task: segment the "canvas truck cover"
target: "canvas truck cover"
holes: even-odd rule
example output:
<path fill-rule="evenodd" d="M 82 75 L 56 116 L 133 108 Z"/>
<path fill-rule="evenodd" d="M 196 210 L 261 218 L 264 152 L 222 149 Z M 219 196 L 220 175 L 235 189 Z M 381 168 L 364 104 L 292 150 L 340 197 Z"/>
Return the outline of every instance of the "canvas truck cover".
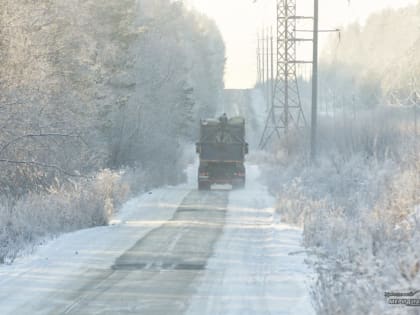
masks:
<path fill-rule="evenodd" d="M 245 140 L 245 120 L 241 117 L 234 117 L 229 119 L 225 116 L 220 117 L 222 118 L 216 119 L 201 120 L 200 137 L 200 159 L 204 161 L 223 161 L 227 162 L 242 161 L 244 160 L 246 143 Z"/>

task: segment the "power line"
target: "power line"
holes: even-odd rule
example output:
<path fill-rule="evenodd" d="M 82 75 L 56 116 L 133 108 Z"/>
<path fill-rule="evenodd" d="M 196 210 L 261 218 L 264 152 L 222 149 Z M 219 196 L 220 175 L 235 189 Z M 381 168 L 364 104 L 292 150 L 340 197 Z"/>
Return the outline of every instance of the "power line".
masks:
<path fill-rule="evenodd" d="M 311 17 L 297 16 L 296 11 L 296 0 L 277 0 L 277 42 L 276 75 L 270 109 L 269 109 L 263 133 L 260 142 L 260 147 L 264 149 L 273 137 L 280 138 L 288 133 L 291 127 L 299 128 L 307 125 L 302 107 L 297 78 L 296 69 L 296 65 L 303 62 L 296 59 L 296 43 L 300 41 L 308 41 L 308 39 L 296 37 L 296 29 L 297 21 L 304 19 L 311 19 Z"/>
<path fill-rule="evenodd" d="M 313 46 L 313 57 L 312 80 L 312 95 L 311 118 L 311 143 L 310 150 L 311 160 L 315 162 L 317 151 L 317 136 L 318 104 L 318 44 L 318 30 L 319 22 L 318 24 L 319 14 L 319 4 L 318 0 L 314 0 L 314 7 Z"/>

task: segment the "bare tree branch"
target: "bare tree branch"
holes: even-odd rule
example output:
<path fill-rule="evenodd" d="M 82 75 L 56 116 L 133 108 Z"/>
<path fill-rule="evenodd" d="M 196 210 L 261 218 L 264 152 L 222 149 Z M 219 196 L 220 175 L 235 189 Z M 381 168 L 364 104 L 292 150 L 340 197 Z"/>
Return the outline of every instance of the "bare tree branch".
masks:
<path fill-rule="evenodd" d="M 30 138 L 49 137 L 66 137 L 77 138 L 80 136 L 76 135 L 67 134 L 51 133 L 48 133 L 44 134 L 28 134 L 15 138 L 4 145 L 0 150 L 0 156 L 10 145 L 14 144 L 19 141 L 26 138 Z"/>
<path fill-rule="evenodd" d="M 40 167 L 54 169 L 66 175 L 71 177 L 75 177 L 88 178 L 87 176 L 79 175 L 81 174 L 72 173 L 56 165 L 47 164 L 34 161 L 19 161 L 3 159 L 0 159 L 0 162 L 5 163 L 20 165 L 27 165 L 38 166 Z"/>

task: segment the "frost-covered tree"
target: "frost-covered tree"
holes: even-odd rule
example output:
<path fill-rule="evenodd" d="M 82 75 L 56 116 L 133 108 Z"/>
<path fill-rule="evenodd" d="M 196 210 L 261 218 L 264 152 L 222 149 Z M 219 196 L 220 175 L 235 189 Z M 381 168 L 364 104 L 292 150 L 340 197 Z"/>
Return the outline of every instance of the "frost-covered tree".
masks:
<path fill-rule="evenodd" d="M 44 236 L 91 226 L 105 224 L 115 206 L 122 202 L 129 191 L 136 191 L 156 185 L 179 182 L 182 178 L 184 145 L 196 137 L 197 120 L 201 117 L 213 114 L 222 96 L 225 53 L 223 40 L 215 24 L 207 18 L 185 8 L 182 2 L 169 0 L 36 0 L 0 0 L 0 259 L 0 263 L 13 260 L 19 250 L 28 242 Z M 130 168 L 122 178 L 120 170 Z"/>
<path fill-rule="evenodd" d="M 178 159 L 181 144 L 193 138 L 196 119 L 214 112 L 222 92 L 225 56 L 222 38 L 214 23 L 205 17 L 186 9 L 181 2 L 146 0 L 67 1 L 61 0 L 20 1 L 2 0 L 0 4 L 0 54 L 2 61 L 0 68 L 0 106 L 2 131 L 0 135 L 0 161 L 3 165 L 3 190 L 23 193 L 34 188 L 48 187 L 59 179 L 71 175 L 86 174 L 104 167 L 142 166 L 159 173 L 159 181 L 176 180 L 181 167 L 160 167 Z"/>
<path fill-rule="evenodd" d="M 408 82 L 407 73 L 412 72 L 412 66 L 418 63 L 418 57 L 414 52 L 420 36 L 418 29 L 420 21 L 420 7 L 416 5 L 396 10 L 388 9 L 370 16 L 363 27 L 357 23 L 344 28 L 339 38 L 335 35 L 331 37 L 329 44 L 323 55 L 321 62 L 321 79 L 324 83 L 325 88 L 322 93 L 329 103 L 333 103 L 337 107 L 349 107 L 355 104 L 359 107 L 369 108 L 385 102 L 387 98 L 397 90 L 401 90 L 401 83 L 408 88 Z"/>

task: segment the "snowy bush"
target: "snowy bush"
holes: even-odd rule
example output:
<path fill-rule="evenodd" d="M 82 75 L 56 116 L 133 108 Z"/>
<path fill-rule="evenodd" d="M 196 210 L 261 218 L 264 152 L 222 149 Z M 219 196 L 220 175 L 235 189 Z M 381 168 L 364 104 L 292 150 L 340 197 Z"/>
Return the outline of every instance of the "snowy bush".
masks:
<path fill-rule="evenodd" d="M 125 201 L 130 187 L 121 181 L 121 175 L 105 169 L 93 179 L 85 179 L 75 182 L 71 185 L 65 185 L 55 188 L 51 188 L 48 192 L 28 194 L 12 203 L 2 202 L 0 208 L 0 262 L 11 262 L 23 248 L 43 241 L 46 236 L 59 234 L 85 228 L 106 225 L 118 206 Z"/>
<path fill-rule="evenodd" d="M 0 20 L 0 72 L 2 79 L 0 83 L 0 196 L 0 261 L 12 260 L 23 246 L 50 234 L 56 234 L 81 228 L 105 224 L 111 214 L 128 196 L 159 185 L 176 184 L 185 180 L 182 148 L 196 136 L 199 118 L 214 114 L 223 94 L 225 57 L 224 42 L 215 22 L 201 14 L 187 8 L 182 1 L 126 0 L 93 1 L 55 0 L 24 1 L 6 0 L 0 2 L 0 9 L 3 14 Z M 89 174 L 99 174 L 93 180 L 82 179 Z"/>
<path fill-rule="evenodd" d="M 275 154 L 276 164 L 271 162 L 264 173 L 271 188 L 278 196 L 278 209 L 284 221 L 304 226 L 304 244 L 307 248 L 318 277 L 313 290 L 314 303 L 319 314 L 407 314 L 407 308 L 398 309 L 386 304 L 384 291 L 416 289 L 420 287 L 420 255 L 418 251 L 420 236 L 419 222 L 420 188 L 419 148 L 415 146 L 411 130 L 407 126 L 407 119 L 402 115 L 395 115 L 395 110 L 378 110 L 360 114 L 360 120 L 350 122 L 322 121 L 320 132 L 321 144 L 317 163 L 313 165 L 307 161 L 307 151 Z M 380 121 L 371 117 L 381 117 Z"/>

